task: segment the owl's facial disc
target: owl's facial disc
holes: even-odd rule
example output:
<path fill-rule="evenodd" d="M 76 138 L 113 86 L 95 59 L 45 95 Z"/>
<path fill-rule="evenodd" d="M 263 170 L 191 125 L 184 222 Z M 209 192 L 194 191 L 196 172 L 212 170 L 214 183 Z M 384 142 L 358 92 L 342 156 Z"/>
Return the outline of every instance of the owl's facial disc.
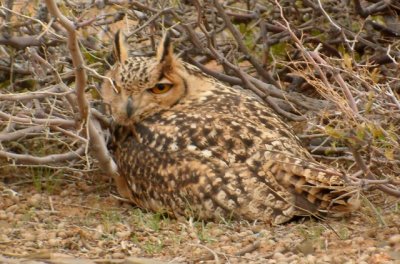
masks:
<path fill-rule="evenodd" d="M 116 57 L 118 61 L 114 67 L 108 74 L 112 80 L 111 84 L 105 81 L 102 94 L 105 102 L 111 105 L 112 114 L 116 121 L 122 125 L 126 125 L 139 122 L 151 116 L 159 113 L 176 105 L 187 93 L 187 82 L 183 77 L 184 69 L 179 59 L 174 56 L 171 44 L 169 40 L 168 33 L 162 40 L 157 51 L 157 56 L 152 58 L 144 57 L 129 57 L 126 42 L 122 33 L 118 32 L 116 35 L 114 49 Z"/>
<path fill-rule="evenodd" d="M 179 100 L 181 100 L 185 93 L 185 87 L 183 79 L 176 74 L 172 74 L 171 76 L 163 77 L 159 80 L 155 81 L 153 85 L 145 86 L 141 88 L 137 87 L 135 90 L 128 92 L 124 88 L 124 92 L 120 94 L 121 98 L 124 103 L 123 114 L 126 120 L 130 120 L 134 122 L 139 122 L 149 116 L 159 113 L 159 112 L 174 106 Z"/>
<path fill-rule="evenodd" d="M 164 78 L 162 81 L 157 83 L 151 88 L 144 89 L 140 94 L 128 96 L 126 103 L 126 112 L 127 118 L 138 116 L 143 116 L 144 113 L 148 113 L 150 109 L 153 109 L 153 112 L 157 112 L 157 110 L 163 109 L 167 107 L 164 103 L 169 101 L 169 98 L 174 96 L 174 84 Z"/>

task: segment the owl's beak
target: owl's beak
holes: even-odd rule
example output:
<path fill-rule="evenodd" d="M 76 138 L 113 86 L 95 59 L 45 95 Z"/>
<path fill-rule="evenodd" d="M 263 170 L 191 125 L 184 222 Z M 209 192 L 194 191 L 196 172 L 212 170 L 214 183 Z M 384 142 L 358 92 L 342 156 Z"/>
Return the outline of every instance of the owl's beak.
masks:
<path fill-rule="evenodd" d="M 134 111 L 134 107 L 132 98 L 133 97 L 129 96 L 126 104 L 126 109 L 127 117 L 130 118 Z"/>

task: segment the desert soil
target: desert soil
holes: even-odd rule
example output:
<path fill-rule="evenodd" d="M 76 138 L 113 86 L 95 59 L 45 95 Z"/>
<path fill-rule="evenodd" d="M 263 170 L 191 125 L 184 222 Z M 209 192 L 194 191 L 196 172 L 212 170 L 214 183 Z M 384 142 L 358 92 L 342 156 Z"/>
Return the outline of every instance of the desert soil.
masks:
<path fill-rule="evenodd" d="M 400 263 L 400 202 L 376 192 L 362 198 L 363 208 L 346 218 L 322 220 L 302 218 L 280 226 L 273 226 L 263 223 L 228 220 L 217 222 L 202 222 L 191 219 L 181 220 L 171 219 L 162 215 L 146 212 L 120 201 L 113 196 L 112 184 L 105 176 L 77 174 L 73 177 L 60 179 L 26 178 L 0 176 L 0 263 L 187 263 Z"/>

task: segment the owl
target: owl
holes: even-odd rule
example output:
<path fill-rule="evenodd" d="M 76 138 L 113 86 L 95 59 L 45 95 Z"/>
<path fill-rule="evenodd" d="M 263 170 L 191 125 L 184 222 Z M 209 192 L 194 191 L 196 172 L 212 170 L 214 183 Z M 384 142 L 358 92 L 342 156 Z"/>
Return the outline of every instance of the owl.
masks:
<path fill-rule="evenodd" d="M 357 188 L 346 183 L 344 175 L 336 170 L 316 162 L 285 123 L 259 98 L 244 90 L 225 85 L 174 55 L 170 38 L 167 33 L 161 41 L 155 57 L 131 57 L 123 33 L 119 32 L 115 36 L 114 45 L 117 62 L 109 72 L 102 86 L 102 96 L 105 103 L 109 105 L 115 125 L 112 131 L 111 153 L 117 164 L 119 173 L 125 180 L 130 192 L 128 198 L 136 205 L 147 210 L 165 213 L 175 217 L 193 217 L 204 220 L 233 219 L 255 220 L 276 224 L 284 223 L 296 216 L 311 215 L 319 217 L 330 216 L 340 216 L 357 208 L 358 204 Z"/>

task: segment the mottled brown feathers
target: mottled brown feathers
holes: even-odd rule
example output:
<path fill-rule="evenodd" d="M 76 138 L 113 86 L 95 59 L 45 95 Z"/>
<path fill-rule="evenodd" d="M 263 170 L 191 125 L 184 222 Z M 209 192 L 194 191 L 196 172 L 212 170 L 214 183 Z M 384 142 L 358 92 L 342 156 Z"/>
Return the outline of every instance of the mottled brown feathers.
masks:
<path fill-rule="evenodd" d="M 145 209 L 165 212 L 176 217 L 192 216 L 204 219 L 236 218 L 277 223 L 283 223 L 298 215 L 336 216 L 352 211 L 358 206 L 357 188 L 346 184 L 343 174 L 316 162 L 301 145 L 298 139 L 281 119 L 265 104 L 247 92 L 227 86 L 204 74 L 194 66 L 184 63 L 174 56 L 168 38 L 161 42 L 156 58 L 132 57 L 120 60 L 108 74 L 118 89 L 114 89 L 109 81 L 104 82 L 102 94 L 105 102 L 109 104 L 117 127 L 113 133 L 112 151 L 121 175 L 126 178 L 132 193 L 132 202 Z M 119 54 L 128 54 L 125 49 L 120 45 Z M 116 45 L 122 44 L 118 39 Z"/>
<path fill-rule="evenodd" d="M 114 44 L 114 52 L 115 56 L 118 60 L 121 63 L 125 61 L 128 57 L 128 50 L 126 44 L 125 36 L 123 35 L 122 31 L 119 30 L 115 35 Z"/>

